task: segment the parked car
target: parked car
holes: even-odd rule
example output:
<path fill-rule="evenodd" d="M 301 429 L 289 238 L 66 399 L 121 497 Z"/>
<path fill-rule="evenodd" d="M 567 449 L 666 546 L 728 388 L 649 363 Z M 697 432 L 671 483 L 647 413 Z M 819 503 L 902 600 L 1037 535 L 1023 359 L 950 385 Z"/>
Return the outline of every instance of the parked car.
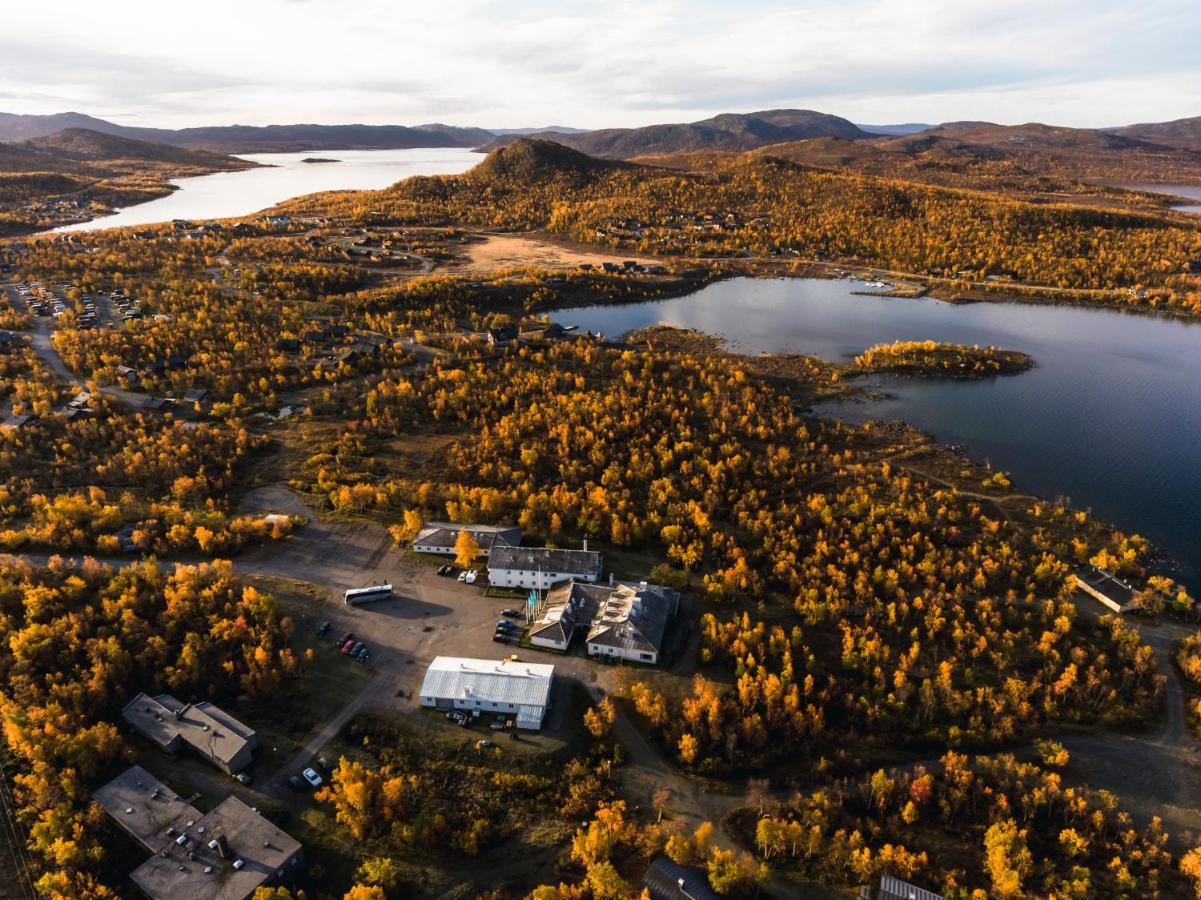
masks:
<path fill-rule="evenodd" d="M 244 772 L 239 772 L 234 775 L 235 779 L 239 782 L 244 785 L 249 785 L 252 779 L 249 775 Z"/>
<path fill-rule="evenodd" d="M 326 757 L 322 756 L 316 760 L 318 766 L 325 771 L 328 772 L 332 771 L 332 764 Z"/>
<path fill-rule="evenodd" d="M 497 630 L 505 631 L 507 632 L 515 629 L 516 627 L 513 623 L 505 619 L 499 619 L 496 623 Z"/>
<path fill-rule="evenodd" d="M 515 654 L 511 654 L 507 659 L 507 661 L 514 662 L 519 662 L 520 660 L 519 656 Z"/>
<path fill-rule="evenodd" d="M 303 770 L 301 774 L 304 779 L 309 785 L 315 789 L 322 786 L 323 780 L 320 774 L 314 769 L 310 767 Z"/>
<path fill-rule="evenodd" d="M 507 726 L 507 719 L 503 716 L 498 716 L 489 726 L 491 730 L 497 731 L 504 730 Z"/>
<path fill-rule="evenodd" d="M 442 565 L 437 571 L 437 575 L 444 577 L 448 577 L 454 574 L 453 566 L 449 565 Z"/>
<path fill-rule="evenodd" d="M 366 649 L 365 644 L 361 641 L 357 641 L 352 646 L 349 652 L 351 656 L 356 656 L 364 650 Z"/>
<path fill-rule="evenodd" d="M 473 569 L 467 572 L 465 580 L 466 584 L 474 584 L 477 579 L 478 575 L 477 570 Z"/>
<path fill-rule="evenodd" d="M 316 632 L 318 636 L 322 636 L 326 634 L 329 630 L 331 626 L 328 621 L 322 621 L 317 627 Z"/>
<path fill-rule="evenodd" d="M 352 640 L 354 636 L 352 632 L 346 632 L 335 642 L 335 646 L 340 647 L 344 645 L 348 640 Z"/>
<path fill-rule="evenodd" d="M 341 648 L 341 653 L 349 655 L 356 642 L 352 639 L 345 642 L 345 643 Z"/>
<path fill-rule="evenodd" d="M 508 643 L 509 639 L 509 635 L 503 631 L 496 631 L 492 639 L 495 642 Z"/>
<path fill-rule="evenodd" d="M 477 749 L 483 749 L 490 748 L 494 746 L 492 741 L 487 739 L 482 739 L 476 742 Z"/>
<path fill-rule="evenodd" d="M 300 777 L 295 775 L 293 775 L 288 778 L 288 785 L 295 790 L 302 791 L 305 789 L 304 783 Z"/>
<path fill-rule="evenodd" d="M 501 611 L 501 615 L 504 616 L 514 618 L 520 618 L 521 614 L 518 610 L 511 608 L 507 608 Z"/>
<path fill-rule="evenodd" d="M 465 571 L 460 573 L 457 580 L 460 582 L 466 582 L 468 573 L 469 572 Z"/>
<path fill-rule="evenodd" d="M 357 662 L 365 664 L 371 656 L 367 648 L 363 648 L 359 653 L 353 655 L 353 657 Z"/>

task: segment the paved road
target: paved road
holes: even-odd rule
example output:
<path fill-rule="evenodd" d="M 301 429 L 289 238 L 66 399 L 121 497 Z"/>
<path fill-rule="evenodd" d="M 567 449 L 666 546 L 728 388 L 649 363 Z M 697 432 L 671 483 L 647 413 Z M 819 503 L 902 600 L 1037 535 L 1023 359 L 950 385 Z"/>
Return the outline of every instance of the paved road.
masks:
<path fill-rule="evenodd" d="M 85 386 L 85 380 L 69 369 L 52 342 L 53 331 L 50 318 L 34 315 L 33 320 L 33 327 L 30 334 L 32 348 L 41 361 L 50 369 L 57 378 L 76 389 L 82 390 Z M 145 399 L 146 395 L 112 386 L 105 386 L 98 388 L 102 393 L 120 400 L 130 406 L 139 407 Z M 19 311 L 28 313 L 28 308 L 15 287 L 5 284 L 0 291 L 6 294 L 12 306 Z"/>
<path fill-rule="evenodd" d="M 335 601 L 313 614 L 331 619 L 336 627 L 372 635 L 374 676 L 327 721 L 316 727 L 288 763 L 259 783 L 267 794 L 282 791 L 287 777 L 310 763 L 356 713 L 364 708 L 411 709 L 422 670 L 435 655 L 448 652 L 471 656 L 493 656 L 491 614 L 481 609 L 481 593 L 432 575 L 429 569 L 402 558 L 383 527 L 374 522 L 313 520 L 285 542 L 233 559 L 234 570 L 241 574 L 293 578 L 326 588 L 332 598 L 349 587 L 389 580 L 406 599 L 387 608 L 347 608 Z M 1153 649 L 1165 681 L 1167 716 L 1163 726 L 1150 735 L 1092 734 L 1062 738 L 1072 757 L 1070 771 L 1093 787 L 1110 789 L 1142 821 L 1159 814 L 1180 848 L 1201 834 L 1201 759 L 1186 724 L 1183 706 L 1186 697 L 1170 659 L 1172 644 L 1189 630 L 1182 625 L 1139 623 L 1140 632 Z M 718 824 L 726 813 L 749 802 L 744 788 L 686 776 L 670 761 L 663 758 L 619 708 L 613 732 L 626 749 L 629 761 L 618 776 L 626 800 L 650 811 L 655 791 L 666 788 L 670 793 L 667 810 L 691 828 L 706 820 Z M 280 512 L 312 516 L 296 494 L 284 486 L 269 486 L 250 493 L 242 504 L 245 511 Z M 612 676 L 612 669 L 574 656 L 570 660 L 595 701 L 601 698 Z M 778 897 L 814 896 L 811 890 L 776 881 L 769 892 Z M 720 847 L 733 848 L 733 841 L 717 827 L 713 838 Z M 47 554 L 28 554 L 22 558 L 44 565 Z M 132 562 L 127 558 L 101 559 L 118 567 Z M 407 692 L 409 700 L 398 699 L 398 690 Z"/>

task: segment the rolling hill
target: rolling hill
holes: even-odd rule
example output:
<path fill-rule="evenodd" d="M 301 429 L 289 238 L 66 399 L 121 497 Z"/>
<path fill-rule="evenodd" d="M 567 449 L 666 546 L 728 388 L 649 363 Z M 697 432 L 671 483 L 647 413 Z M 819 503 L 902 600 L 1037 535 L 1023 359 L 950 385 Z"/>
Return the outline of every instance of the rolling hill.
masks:
<path fill-rule="evenodd" d="M 125 126 L 77 113 L 69 112 L 43 116 L 0 113 L 0 141 L 24 140 L 49 135 L 67 128 L 85 128 L 92 131 L 131 139 L 194 149 L 204 149 L 227 153 L 274 152 L 309 150 L 394 149 L 440 147 L 473 147 L 492 139 L 493 133 L 477 128 L 462 128 L 440 124 L 430 124 L 412 127 L 395 125 L 331 125 L 303 124 L 260 126 L 213 126 L 186 128 L 178 130 Z"/>
<path fill-rule="evenodd" d="M 649 155 L 711 150 L 726 151 L 746 151 L 771 144 L 817 137 L 838 137 L 851 140 L 870 136 L 847 120 L 839 117 L 809 110 L 791 110 L 785 109 L 742 114 L 723 114 L 691 123 L 655 125 L 638 128 L 605 129 L 577 134 L 545 132 L 531 136 L 563 144 L 592 156 L 620 159 Z M 489 151 L 514 140 L 513 136 L 503 136 L 486 144 L 480 150 Z"/>
<path fill-rule="evenodd" d="M 496 148 L 469 172 L 472 178 L 485 181 L 491 180 L 530 185 L 558 178 L 567 180 L 576 187 L 598 176 L 619 169 L 636 169 L 635 164 L 594 157 L 559 143 L 538 138 L 521 137 L 512 143 Z"/>
<path fill-rule="evenodd" d="M 165 195 L 174 189 L 169 182 L 174 178 L 257 167 L 258 163 L 201 150 L 194 150 L 140 141 L 77 127 L 16 142 L 0 143 L 0 234 L 21 234 L 93 218 L 117 207 L 137 203 Z"/>
<path fill-rule="evenodd" d="M 1178 148 L 1201 151 L 1201 117 L 1192 117 L 1161 123 L 1151 123 L 1139 124 L 1108 130 L 1112 133 L 1122 136 Z"/>
<path fill-rule="evenodd" d="M 39 154 L 42 159 L 56 161 L 60 164 L 102 162 L 149 162 L 188 167 L 207 168 L 215 171 L 246 168 L 256 165 L 224 155 L 203 150 L 191 150 L 163 144 L 131 139 L 88 129 L 72 127 L 49 135 L 32 138 L 15 146 L 28 148 L 31 158 Z"/>

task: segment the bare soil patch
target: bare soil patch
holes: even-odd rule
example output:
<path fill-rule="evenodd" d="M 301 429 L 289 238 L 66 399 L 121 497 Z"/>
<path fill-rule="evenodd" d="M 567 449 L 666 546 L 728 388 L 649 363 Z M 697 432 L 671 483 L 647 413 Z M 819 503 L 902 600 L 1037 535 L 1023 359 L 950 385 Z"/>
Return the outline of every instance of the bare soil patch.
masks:
<path fill-rule="evenodd" d="M 586 247 L 550 238 L 543 234 L 490 234 L 482 236 L 483 240 L 466 248 L 467 262 L 449 268 L 461 272 L 488 272 L 511 267 L 573 268 L 583 263 L 598 264 L 630 259 L 643 263 L 658 262 L 651 257 L 632 255 L 625 251 Z"/>

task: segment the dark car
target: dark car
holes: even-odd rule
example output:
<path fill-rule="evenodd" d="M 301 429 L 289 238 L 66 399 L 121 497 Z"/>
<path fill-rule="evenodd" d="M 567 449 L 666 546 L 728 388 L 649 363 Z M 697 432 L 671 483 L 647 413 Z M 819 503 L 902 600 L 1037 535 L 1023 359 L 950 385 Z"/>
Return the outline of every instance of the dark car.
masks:
<path fill-rule="evenodd" d="M 514 618 L 518 618 L 522 615 L 518 610 L 511 608 L 507 608 L 501 611 L 501 615 L 504 616 Z"/>
<path fill-rule="evenodd" d="M 322 621 L 317 627 L 316 632 L 318 636 L 322 636 L 326 634 L 329 630 L 331 626 L 328 621 Z"/>
<path fill-rule="evenodd" d="M 340 647 L 344 646 L 347 641 L 352 641 L 355 637 L 352 632 L 347 632 L 335 642 L 335 646 L 340 648 Z"/>
<path fill-rule="evenodd" d="M 507 643 L 509 639 L 509 635 L 502 631 L 497 631 L 494 635 L 492 639 L 494 642 Z"/>
<path fill-rule="evenodd" d="M 288 778 L 288 783 L 290 787 L 297 791 L 304 791 L 305 787 L 304 783 L 298 775 L 293 775 Z"/>
<path fill-rule="evenodd" d="M 452 565 L 442 565 L 437 571 L 438 576 L 449 577 L 455 573 Z"/>
<path fill-rule="evenodd" d="M 364 643 L 361 641 L 356 641 L 349 650 L 351 656 L 356 656 L 366 648 Z"/>
<path fill-rule="evenodd" d="M 509 632 L 517 627 L 511 622 L 505 619 L 501 619 L 496 622 L 496 630 Z"/>

